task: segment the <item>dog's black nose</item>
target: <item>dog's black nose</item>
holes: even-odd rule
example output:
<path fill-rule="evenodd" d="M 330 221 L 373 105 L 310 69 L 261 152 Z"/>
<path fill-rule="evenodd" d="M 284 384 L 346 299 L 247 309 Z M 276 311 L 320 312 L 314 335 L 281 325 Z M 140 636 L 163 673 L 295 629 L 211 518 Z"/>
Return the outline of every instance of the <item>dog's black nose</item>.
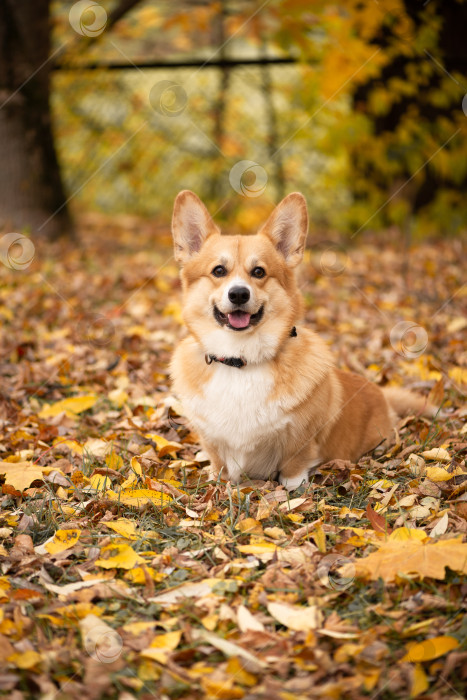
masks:
<path fill-rule="evenodd" d="M 230 289 L 228 293 L 228 297 L 230 301 L 234 304 L 240 305 L 245 303 L 249 301 L 250 296 L 250 292 L 247 287 L 235 286 Z"/>

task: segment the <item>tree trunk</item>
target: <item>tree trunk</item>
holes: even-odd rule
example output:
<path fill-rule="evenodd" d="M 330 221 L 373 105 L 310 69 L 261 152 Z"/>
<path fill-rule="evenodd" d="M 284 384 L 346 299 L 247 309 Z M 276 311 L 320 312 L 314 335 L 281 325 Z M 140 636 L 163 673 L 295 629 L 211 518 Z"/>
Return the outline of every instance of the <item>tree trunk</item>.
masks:
<path fill-rule="evenodd" d="M 0 229 L 11 231 L 26 229 L 31 231 L 32 236 L 56 237 L 63 234 L 71 233 L 72 229 L 52 134 L 50 103 L 50 43 L 49 0 L 0 0 Z"/>

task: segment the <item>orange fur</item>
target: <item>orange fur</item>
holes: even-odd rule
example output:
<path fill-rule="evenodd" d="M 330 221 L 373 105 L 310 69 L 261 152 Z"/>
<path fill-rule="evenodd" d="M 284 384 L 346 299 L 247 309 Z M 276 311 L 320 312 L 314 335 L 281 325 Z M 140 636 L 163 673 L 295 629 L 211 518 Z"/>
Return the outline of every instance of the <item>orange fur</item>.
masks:
<path fill-rule="evenodd" d="M 423 398 L 400 389 L 381 389 L 360 376 L 336 369 L 328 348 L 312 330 L 300 327 L 296 338 L 289 334 L 301 317 L 302 304 L 293 269 L 301 261 L 307 232 L 306 204 L 303 196 L 297 193 L 288 196 L 279 204 L 258 234 L 246 237 L 221 235 L 204 206 L 193 193 L 184 191 L 176 198 L 173 227 L 176 259 L 182 264 L 183 318 L 190 334 L 176 349 L 172 363 L 173 386 L 200 436 L 215 473 L 222 469 L 235 481 L 245 475 L 255 478 L 270 478 L 277 473 L 287 488 L 296 488 L 316 464 L 338 458 L 354 461 L 390 436 L 398 414 L 409 411 L 434 413 Z M 233 309 L 229 294 L 238 284 L 248 290 L 249 298 L 240 310 Z M 246 364 L 241 369 L 216 362 L 206 365 L 206 356 L 243 358 Z M 239 329 L 230 326 L 233 311 L 245 313 L 250 325 Z M 221 265 L 225 273 L 218 278 L 213 272 Z M 263 277 L 254 276 L 258 265 L 265 273 Z"/>

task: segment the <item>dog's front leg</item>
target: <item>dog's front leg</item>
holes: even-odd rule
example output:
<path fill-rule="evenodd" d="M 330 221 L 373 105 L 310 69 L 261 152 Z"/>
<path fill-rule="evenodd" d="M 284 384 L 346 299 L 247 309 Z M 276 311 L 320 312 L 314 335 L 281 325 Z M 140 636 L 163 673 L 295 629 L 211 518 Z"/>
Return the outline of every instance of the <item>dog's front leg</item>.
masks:
<path fill-rule="evenodd" d="M 307 484 L 309 480 L 309 474 L 312 469 L 320 464 L 322 460 L 319 456 L 319 452 L 318 445 L 314 443 L 304 445 L 299 451 L 285 459 L 280 469 L 279 480 L 289 492 L 297 488 L 303 483 Z"/>
<path fill-rule="evenodd" d="M 221 472 L 223 477 L 226 480 L 228 477 L 227 471 L 220 456 L 215 448 L 212 444 L 201 438 L 200 443 L 203 451 L 207 454 L 210 463 L 208 467 L 209 479 L 212 480 L 217 480 Z"/>

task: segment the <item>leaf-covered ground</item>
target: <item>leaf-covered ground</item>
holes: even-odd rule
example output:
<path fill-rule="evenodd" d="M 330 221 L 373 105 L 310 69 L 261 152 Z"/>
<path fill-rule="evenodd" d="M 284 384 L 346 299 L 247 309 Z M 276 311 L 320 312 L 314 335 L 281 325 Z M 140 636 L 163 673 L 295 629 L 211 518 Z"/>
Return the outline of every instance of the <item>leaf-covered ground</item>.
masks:
<path fill-rule="evenodd" d="M 464 698 L 467 686 L 467 619 L 465 612 L 467 557 L 467 435 L 463 402 L 467 385 L 464 254 L 458 241 L 423 243 L 405 253 L 391 236 L 348 250 L 315 244 L 308 254 L 300 276 L 307 304 L 306 321 L 330 343 L 340 366 L 357 371 L 379 383 L 412 386 L 443 406 L 443 417 L 432 421 L 414 415 L 400 422 L 392 448 L 365 456 L 357 465 L 340 461 L 323 466 L 308 487 L 288 495 L 278 483 L 254 481 L 235 485 L 209 482 L 202 453 L 169 388 L 168 357 L 181 333 L 178 281 L 166 231 L 124 220 L 118 224 L 89 219 L 80 243 L 36 244 L 36 260 L 26 269 L 12 270 L 0 264 L 0 472 L 3 476 L 0 522 L 0 691 L 12 699 L 185 698 L 287 700 L 305 698 Z"/>

